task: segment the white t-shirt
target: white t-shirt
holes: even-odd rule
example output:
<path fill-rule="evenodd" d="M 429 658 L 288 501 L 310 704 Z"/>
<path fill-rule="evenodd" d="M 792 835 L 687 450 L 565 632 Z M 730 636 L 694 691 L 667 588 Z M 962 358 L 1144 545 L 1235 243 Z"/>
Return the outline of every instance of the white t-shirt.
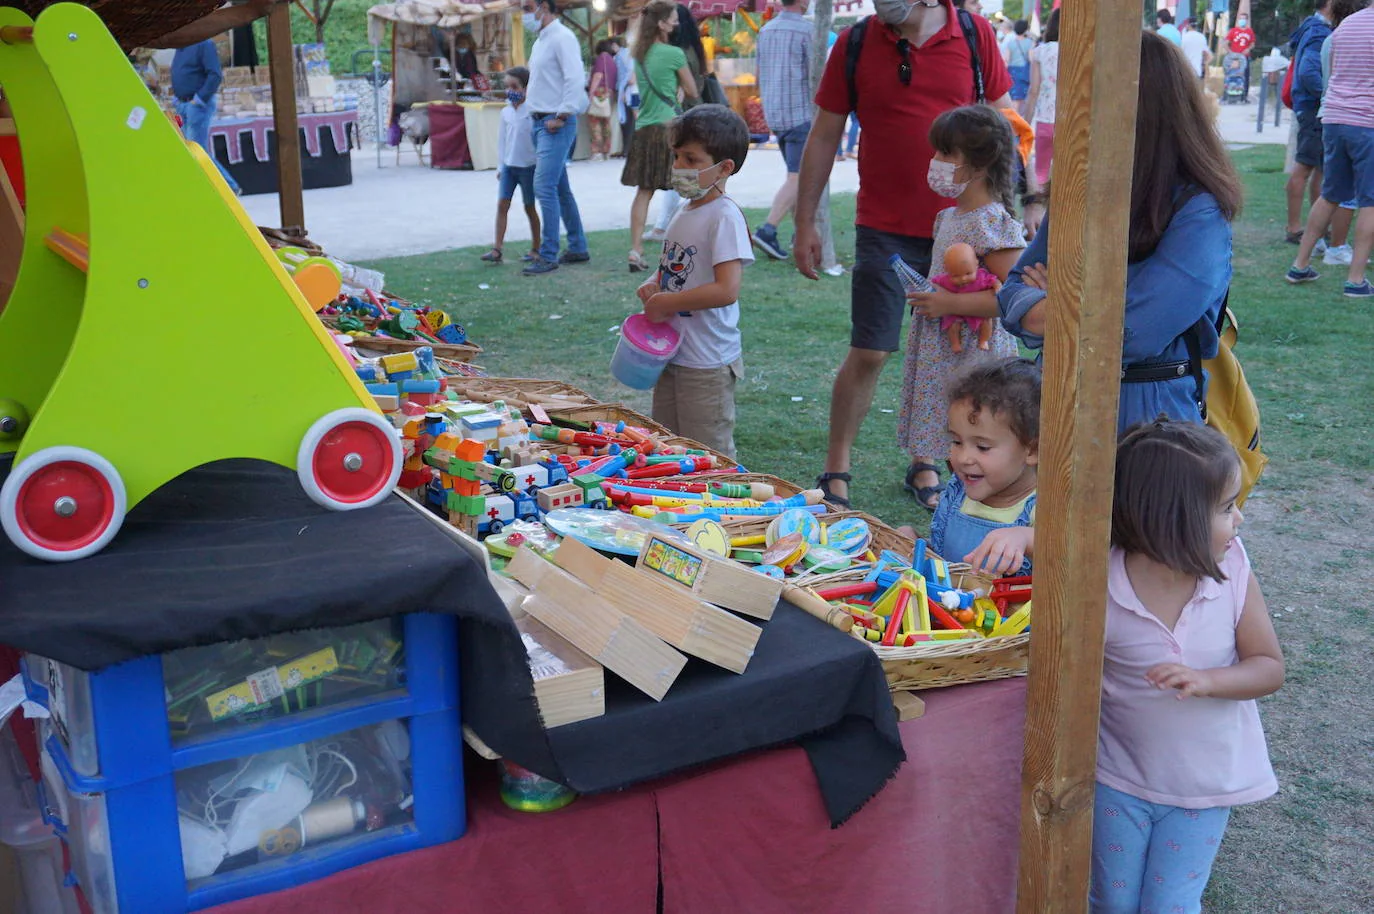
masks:
<path fill-rule="evenodd" d="M 1054 124 L 1056 115 L 1057 79 L 1057 69 L 1060 46 L 1059 42 L 1048 42 L 1035 47 L 1031 53 L 1031 60 L 1040 66 L 1040 87 L 1033 114 L 1033 118 L 1037 123 Z"/>
<path fill-rule="evenodd" d="M 502 167 L 533 167 L 536 163 L 535 151 L 533 142 L 531 110 L 527 102 L 518 107 L 508 104 L 501 110 L 501 120 L 498 138 L 498 161 Z"/>
<path fill-rule="evenodd" d="M 747 223 L 738 205 L 728 197 L 723 195 L 701 206 L 684 205 L 673 218 L 667 229 L 659 266 L 660 287 L 666 292 L 687 291 L 714 281 L 714 266 L 737 259 L 746 265 L 754 261 Z M 726 306 L 678 314 L 672 322 L 682 338 L 682 343 L 671 363 L 689 368 L 712 369 L 730 365 L 742 356 L 741 335 L 738 328 L 739 308 L 737 301 Z"/>
<path fill-rule="evenodd" d="M 1208 47 L 1206 37 L 1196 31 L 1187 31 L 1182 34 L 1181 43 L 1181 49 L 1193 73 L 1199 77 L 1204 76 L 1203 69 L 1203 60 Z"/>

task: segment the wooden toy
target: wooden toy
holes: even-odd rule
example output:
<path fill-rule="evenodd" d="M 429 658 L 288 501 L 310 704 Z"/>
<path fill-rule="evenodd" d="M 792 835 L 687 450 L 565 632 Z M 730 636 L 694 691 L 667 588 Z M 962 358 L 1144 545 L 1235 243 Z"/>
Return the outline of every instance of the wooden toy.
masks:
<path fill-rule="evenodd" d="M 559 485 L 539 490 L 536 494 L 537 503 L 541 511 L 546 513 L 560 508 L 579 507 L 583 502 L 583 488 L 571 483 L 564 483 Z"/>
<path fill-rule="evenodd" d="M 589 587 L 526 548 L 520 548 L 505 570 L 534 593 L 521 604 L 524 610 L 632 685 L 656 700 L 661 700 L 686 664 L 686 657 L 656 636 L 638 621 L 615 609 Z"/>
<path fill-rule="evenodd" d="M 703 600 L 752 617 L 766 620 L 771 618 L 783 588 L 780 582 L 758 574 L 738 563 L 676 540 L 652 535 L 646 539 L 636 565 L 649 576 L 691 593 Z"/>
<path fill-rule="evenodd" d="M 762 631 L 759 627 L 727 612 L 678 587 L 661 575 L 605 557 L 574 539 L 562 542 L 553 557 L 555 564 L 585 584 L 615 608 L 638 621 L 668 643 L 687 653 L 737 673 L 744 673 Z M 684 544 L 651 539 L 645 548 L 652 551 L 654 542 L 676 549 Z M 751 575 L 765 585 L 773 583 L 759 575 Z"/>
<path fill-rule="evenodd" d="M 56 4 L 45 9 L 36 24 L 16 8 L 0 8 L 0 27 L 12 27 L 0 45 L 0 78 L 18 124 L 28 186 L 27 226 L 19 275 L 0 322 L 0 397 L 19 406 L 0 417 L 0 453 L 14 452 L 14 468 L 0 490 L 0 524 L 18 548 L 42 560 L 73 560 L 99 551 L 115 537 L 127 512 L 163 484 L 195 466 L 230 457 L 251 457 L 294 468 L 307 495 L 323 507 L 342 510 L 371 506 L 388 497 L 400 477 L 401 443 L 307 302 L 200 147 L 187 143 L 161 111 L 94 11 L 76 4 Z M 223 334 L 223 313 L 255 328 L 255 343 L 229 372 L 207 352 Z M 167 414 L 157 382 L 124 364 L 132 350 L 152 354 L 156 377 L 195 407 L 191 424 Z"/>

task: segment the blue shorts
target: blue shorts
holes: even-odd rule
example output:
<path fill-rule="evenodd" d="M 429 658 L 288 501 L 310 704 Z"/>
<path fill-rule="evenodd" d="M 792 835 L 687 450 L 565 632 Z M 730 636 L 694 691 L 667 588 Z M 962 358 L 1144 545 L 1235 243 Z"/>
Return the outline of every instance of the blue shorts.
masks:
<path fill-rule="evenodd" d="M 1010 95 L 1012 99 L 1017 101 L 1024 100 L 1028 93 L 1031 77 L 1031 67 L 1029 63 L 1022 65 L 1008 65 L 1007 70 L 1012 79 L 1012 86 L 1010 90 Z"/>
<path fill-rule="evenodd" d="M 1332 123 L 1324 125 L 1323 133 L 1324 169 L 1321 196 L 1328 201 L 1354 201 L 1358 208 L 1374 207 L 1374 128 Z"/>
<path fill-rule="evenodd" d="M 535 166 L 524 167 L 502 166 L 499 175 L 499 189 L 498 200 L 503 201 L 509 201 L 513 199 L 517 185 L 520 189 L 523 204 L 527 207 L 535 205 L 534 183 L 535 171 Z"/>
<path fill-rule="evenodd" d="M 777 141 L 789 174 L 795 174 L 799 172 L 804 149 L 811 126 L 810 121 L 777 134 Z"/>

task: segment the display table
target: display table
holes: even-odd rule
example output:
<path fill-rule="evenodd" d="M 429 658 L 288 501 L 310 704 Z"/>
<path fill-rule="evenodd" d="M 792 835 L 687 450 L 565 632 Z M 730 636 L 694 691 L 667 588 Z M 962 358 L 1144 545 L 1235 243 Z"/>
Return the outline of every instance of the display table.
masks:
<path fill-rule="evenodd" d="M 496 169 L 499 165 L 498 148 L 501 114 L 506 102 L 462 102 L 458 103 L 433 103 L 429 105 L 431 167 L 448 169 L 469 168 L 476 170 Z"/>
<path fill-rule="evenodd" d="M 492 911 L 654 914 L 661 873 L 663 914 L 851 912 L 908 914 L 1011 911 L 1015 898 L 1025 682 L 1015 679 L 924 692 L 926 716 L 900 724 L 908 761 L 878 797 L 838 829 L 830 830 L 804 754 L 793 747 L 757 753 L 685 777 L 668 779 L 611 795 L 581 798 L 562 811 L 540 815 L 511 812 L 500 804 L 491 767 L 469 757 L 469 832 L 456 842 L 377 861 L 308 885 L 213 909 L 216 914 L 266 914 L 302 910 L 349 914 L 404 910 L 410 914 L 485 914 Z"/>
<path fill-rule="evenodd" d="M 274 120 L 270 117 L 221 118 L 211 124 L 210 141 L 216 158 L 222 162 L 247 195 L 277 192 L 277 143 Z M 351 185 L 352 181 L 351 150 L 357 141 L 358 119 L 357 110 L 297 115 L 302 134 L 301 155 L 303 188 L 310 189 Z"/>

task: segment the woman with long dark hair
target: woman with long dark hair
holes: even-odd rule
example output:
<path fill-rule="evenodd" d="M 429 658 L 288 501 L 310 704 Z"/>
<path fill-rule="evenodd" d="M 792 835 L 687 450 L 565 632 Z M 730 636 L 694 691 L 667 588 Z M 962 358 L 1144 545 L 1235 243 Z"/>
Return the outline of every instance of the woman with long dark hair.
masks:
<path fill-rule="evenodd" d="M 616 44 L 614 39 L 602 39 L 597 45 L 588 86 L 589 106 L 587 110 L 592 161 L 602 161 L 609 157 L 611 149 L 610 122 L 615 110 L 615 90 L 617 79 L 617 72 L 615 60 Z"/>
<path fill-rule="evenodd" d="M 673 0 L 649 0 L 642 11 L 633 48 L 641 105 L 636 120 L 636 129 L 621 177 L 622 185 L 637 188 L 631 211 L 631 248 L 628 259 L 629 272 L 639 272 L 651 269 L 643 255 L 643 232 L 650 202 L 655 191 L 670 189 L 673 156 L 666 134 L 668 122 L 680 112 L 679 89 L 689 101 L 698 98 L 699 91 L 684 50 L 670 43 L 670 38 L 679 27 L 679 10 Z"/>
<path fill-rule="evenodd" d="M 1119 419 L 1120 430 L 1161 415 L 1192 421 L 1202 421 L 1187 339 L 1194 335 L 1203 359 L 1215 356 L 1219 345 L 1215 326 L 1232 278 L 1232 223 L 1242 206 L 1242 185 L 1213 122 L 1200 84 L 1174 45 L 1152 32 L 1142 32 L 1138 106 L 1131 196 Z M 998 296 L 1003 325 L 1033 349 L 1042 347 L 1048 310 L 1056 305 L 1047 297 L 1050 220 L 1048 216 Z"/>

